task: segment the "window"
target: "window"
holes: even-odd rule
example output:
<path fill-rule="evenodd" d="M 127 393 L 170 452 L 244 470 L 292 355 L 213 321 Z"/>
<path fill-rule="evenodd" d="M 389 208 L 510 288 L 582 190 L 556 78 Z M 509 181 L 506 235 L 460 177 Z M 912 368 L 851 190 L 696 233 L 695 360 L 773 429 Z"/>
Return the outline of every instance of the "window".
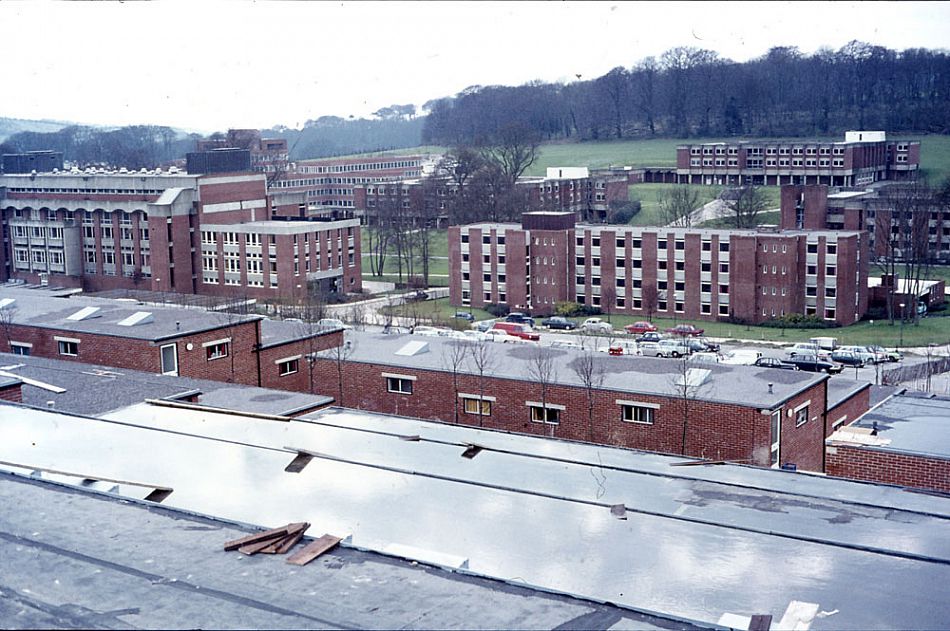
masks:
<path fill-rule="evenodd" d="M 657 405 L 632 402 L 620 402 L 621 408 L 621 420 L 627 422 L 646 424 L 654 424 L 655 411 L 658 407 Z"/>
<path fill-rule="evenodd" d="M 293 359 L 289 359 L 278 363 L 279 372 L 279 376 L 286 376 L 299 372 L 299 358 L 295 358 Z"/>
<path fill-rule="evenodd" d="M 707 241 L 702 241 L 701 247 L 702 251 L 711 251 L 711 242 Z"/>
<path fill-rule="evenodd" d="M 205 346 L 206 352 L 206 357 L 208 361 L 227 357 L 229 353 L 229 342 L 225 341 L 213 342 Z"/>
<path fill-rule="evenodd" d="M 491 416 L 492 401 L 483 399 L 481 400 L 475 397 L 463 397 L 463 413 L 481 416 Z"/>
<path fill-rule="evenodd" d="M 837 245 L 835 244 L 828 244 L 827 247 L 827 254 L 830 255 L 836 255 L 837 251 Z"/>
<path fill-rule="evenodd" d="M 702 262 L 701 265 L 701 271 L 704 272 L 710 272 L 711 270 L 711 263 L 707 262 Z"/>
<path fill-rule="evenodd" d="M 808 421 L 809 413 L 809 408 L 808 403 L 795 409 L 795 417 L 796 427 L 803 425 Z"/>
<path fill-rule="evenodd" d="M 810 254 L 817 254 L 817 247 L 818 249 L 817 243 L 808 243 L 807 246 L 807 253 Z"/>
<path fill-rule="evenodd" d="M 412 395 L 413 387 L 412 380 L 407 378 L 387 376 L 386 378 L 387 382 L 387 391 L 393 393 Z"/>
<path fill-rule="evenodd" d="M 720 242 L 719 245 L 719 251 L 722 252 L 729 252 L 729 243 L 727 242 Z"/>
<path fill-rule="evenodd" d="M 585 263 L 585 259 L 582 257 L 576 257 L 576 265 L 581 266 L 583 266 Z"/>
<path fill-rule="evenodd" d="M 559 424 L 559 419 L 560 409 L 552 406 L 543 406 L 539 403 L 529 403 L 530 415 L 531 422 L 551 424 Z"/>
<path fill-rule="evenodd" d="M 667 249 L 667 240 L 665 239 L 658 239 L 657 244 L 657 249 L 663 250 Z"/>
<path fill-rule="evenodd" d="M 727 263 L 720 263 L 719 266 L 719 272 L 722 273 L 728 273 L 729 271 L 729 264 Z"/>
<path fill-rule="evenodd" d="M 832 265 L 828 265 L 830 266 L 826 266 L 826 275 L 829 276 L 835 276 L 836 274 L 836 266 Z"/>
<path fill-rule="evenodd" d="M 78 356 L 78 341 L 72 340 L 58 340 L 58 350 L 60 355 L 69 356 Z"/>
<path fill-rule="evenodd" d="M 32 345 L 28 343 L 22 343 L 10 341 L 10 345 L 11 353 L 15 355 L 26 356 L 31 356 L 31 349 Z"/>
<path fill-rule="evenodd" d="M 469 235 L 467 234 L 461 234 L 460 237 L 463 244 L 469 243 Z"/>

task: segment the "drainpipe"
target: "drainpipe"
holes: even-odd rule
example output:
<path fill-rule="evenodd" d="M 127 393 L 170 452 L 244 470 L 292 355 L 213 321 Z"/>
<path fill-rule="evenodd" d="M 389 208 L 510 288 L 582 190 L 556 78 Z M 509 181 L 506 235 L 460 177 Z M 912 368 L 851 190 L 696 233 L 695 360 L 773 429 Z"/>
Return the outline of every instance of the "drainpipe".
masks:
<path fill-rule="evenodd" d="M 822 421 L 823 421 L 821 445 L 822 451 L 822 473 L 827 474 L 826 467 L 826 446 L 827 416 L 828 397 L 827 386 L 831 376 L 827 376 L 823 383 L 824 387 L 824 411 L 822 415 Z"/>
<path fill-rule="evenodd" d="M 261 358 L 260 354 L 261 338 L 261 320 L 259 319 L 255 321 L 255 340 L 254 350 L 256 354 L 257 380 L 257 386 L 262 388 L 262 381 Z"/>

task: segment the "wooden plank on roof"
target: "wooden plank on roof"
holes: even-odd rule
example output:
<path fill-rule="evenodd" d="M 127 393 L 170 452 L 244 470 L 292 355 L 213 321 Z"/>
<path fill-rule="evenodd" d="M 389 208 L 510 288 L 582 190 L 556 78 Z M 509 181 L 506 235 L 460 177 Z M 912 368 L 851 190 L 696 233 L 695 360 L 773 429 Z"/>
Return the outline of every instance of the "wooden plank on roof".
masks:
<path fill-rule="evenodd" d="M 304 453 L 298 453 L 294 459 L 286 466 L 284 470 L 285 472 L 298 473 L 312 461 L 313 457 L 312 455 Z"/>
<path fill-rule="evenodd" d="M 278 539 L 272 540 L 270 545 L 258 551 L 265 554 L 282 554 L 291 548 L 300 539 L 311 524 L 304 522 L 289 524 L 288 534 Z M 281 548 L 285 548 L 282 553 Z"/>
<path fill-rule="evenodd" d="M 286 562 L 292 564 L 301 566 L 306 564 L 335 547 L 342 539 L 332 535 L 326 534 L 321 537 L 313 541 L 304 548 L 288 558 Z"/>
<path fill-rule="evenodd" d="M 474 458 L 475 456 L 483 450 L 483 447 L 477 445 L 471 444 L 465 450 L 461 455 L 463 458 L 470 459 Z"/>
<path fill-rule="evenodd" d="M 273 542 L 273 539 L 280 538 L 288 534 L 288 530 L 287 526 L 279 528 L 273 529 L 256 533 L 234 540 L 224 543 L 224 551 L 231 551 L 240 548 L 244 546 L 262 541 L 269 541 Z"/>

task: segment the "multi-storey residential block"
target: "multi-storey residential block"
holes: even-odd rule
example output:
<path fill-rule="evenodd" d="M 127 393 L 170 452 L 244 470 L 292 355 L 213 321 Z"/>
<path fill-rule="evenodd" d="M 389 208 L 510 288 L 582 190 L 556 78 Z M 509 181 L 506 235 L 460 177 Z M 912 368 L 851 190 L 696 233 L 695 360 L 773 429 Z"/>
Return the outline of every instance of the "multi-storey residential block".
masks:
<path fill-rule="evenodd" d="M 682 145 L 677 147 L 677 183 L 716 185 L 739 185 L 824 184 L 834 186 L 860 186 L 883 180 L 900 180 L 916 178 L 920 157 L 920 142 L 904 140 L 887 140 L 884 131 L 848 131 L 843 142 L 811 140 L 770 140 L 723 142 Z"/>
<path fill-rule="evenodd" d="M 867 234 L 861 231 L 781 231 L 725 230 L 597 225 L 575 225 L 573 213 L 524 213 L 522 224 L 475 224 L 448 229 L 451 304 L 481 307 L 495 302 L 539 314 L 550 313 L 557 302 L 572 301 L 619 313 L 699 319 L 732 318 L 754 323 L 795 313 L 817 316 L 843 325 L 857 322 L 867 310 Z"/>
<path fill-rule="evenodd" d="M 526 207 L 538 210 L 573 212 L 578 218 L 599 221 L 606 220 L 611 202 L 628 200 L 628 173 L 602 170 L 593 175 L 586 167 L 549 167 L 544 177 L 520 177 L 516 183 L 517 190 L 522 193 Z M 436 175 L 433 180 L 410 179 L 379 184 L 358 186 L 354 190 L 355 207 L 358 214 L 365 215 L 370 223 L 385 208 L 403 213 L 416 220 L 435 221 L 440 224 L 447 223 L 451 197 L 456 194 L 457 185 L 447 177 Z"/>
<path fill-rule="evenodd" d="M 259 297 L 300 297 L 310 290 L 353 292 L 361 288 L 358 220 L 327 221 L 306 217 L 303 196 L 268 195 L 265 174 L 187 175 L 161 172 L 109 173 L 91 171 L 32 175 L 7 175 L 0 177 L 0 223 L 3 231 L 0 252 L 0 280 L 19 279 L 29 282 L 47 282 L 95 290 L 134 288 L 183 293 L 216 294 L 242 294 Z"/>

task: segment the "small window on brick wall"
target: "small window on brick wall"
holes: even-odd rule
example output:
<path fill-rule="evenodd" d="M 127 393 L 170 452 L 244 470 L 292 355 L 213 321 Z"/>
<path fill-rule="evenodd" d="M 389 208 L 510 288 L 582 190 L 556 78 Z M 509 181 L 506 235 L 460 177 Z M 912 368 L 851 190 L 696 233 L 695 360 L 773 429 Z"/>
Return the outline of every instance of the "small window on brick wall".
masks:
<path fill-rule="evenodd" d="M 483 416 L 491 416 L 492 406 L 491 401 L 485 400 L 480 400 L 476 398 L 463 398 L 463 409 L 466 414 L 469 414 Z"/>
<path fill-rule="evenodd" d="M 635 423 L 648 424 L 653 424 L 654 422 L 656 408 L 651 405 L 647 405 L 632 403 L 621 403 L 621 417 L 622 421 Z"/>
<path fill-rule="evenodd" d="M 804 425 L 808 420 L 809 411 L 809 407 L 810 406 L 806 405 L 795 410 L 795 417 L 796 427 Z"/>
<path fill-rule="evenodd" d="M 278 364 L 279 372 L 279 376 L 285 376 L 293 374 L 299 372 L 299 359 L 289 359 Z"/>
<path fill-rule="evenodd" d="M 229 342 L 219 342 L 206 346 L 206 356 L 208 361 L 227 357 L 229 354 Z"/>
<path fill-rule="evenodd" d="M 413 380 L 395 377 L 386 377 L 387 385 L 387 391 L 392 393 L 407 394 L 412 394 L 413 388 Z"/>
<path fill-rule="evenodd" d="M 78 350 L 79 346 L 77 342 L 71 341 L 67 341 L 60 340 L 58 343 L 58 351 L 60 355 L 69 356 L 78 356 Z"/>
<path fill-rule="evenodd" d="M 530 422 L 552 424 L 559 424 L 561 409 L 543 406 L 540 404 L 529 404 L 530 416 Z"/>

